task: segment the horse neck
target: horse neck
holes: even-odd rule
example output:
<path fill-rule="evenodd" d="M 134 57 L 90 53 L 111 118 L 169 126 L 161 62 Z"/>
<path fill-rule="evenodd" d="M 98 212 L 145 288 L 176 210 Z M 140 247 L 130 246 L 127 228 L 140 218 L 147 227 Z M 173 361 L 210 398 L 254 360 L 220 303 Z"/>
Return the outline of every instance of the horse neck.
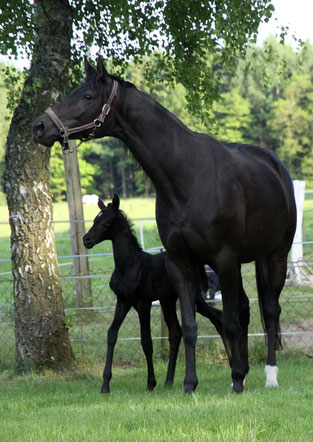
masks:
<path fill-rule="evenodd" d="M 173 194 L 178 195 L 184 192 L 184 169 L 187 166 L 184 151 L 188 148 L 190 138 L 196 135 L 185 126 L 172 114 L 150 96 L 134 88 L 126 88 L 125 91 L 124 103 L 120 104 L 123 109 L 118 118 L 118 128 L 114 135 L 121 139 L 128 147 L 133 155 L 152 181 L 158 194 L 168 195 Z M 179 167 L 181 174 L 173 183 L 172 176 Z M 188 167 L 192 166 L 189 162 Z M 175 192 L 172 191 L 175 186 Z"/>
<path fill-rule="evenodd" d="M 111 240 L 113 248 L 113 255 L 116 268 L 118 268 L 122 272 L 128 268 L 138 256 L 142 253 L 142 249 L 139 245 L 136 237 L 132 231 L 128 220 L 120 213 L 118 218 L 119 222 L 117 227 L 115 228 L 115 232 Z"/>

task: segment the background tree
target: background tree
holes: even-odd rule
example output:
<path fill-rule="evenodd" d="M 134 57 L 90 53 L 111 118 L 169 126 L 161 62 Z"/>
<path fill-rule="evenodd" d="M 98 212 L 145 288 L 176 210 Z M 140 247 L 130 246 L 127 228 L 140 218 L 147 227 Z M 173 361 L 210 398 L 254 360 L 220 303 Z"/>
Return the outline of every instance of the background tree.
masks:
<path fill-rule="evenodd" d="M 31 138 L 31 122 L 51 103 L 62 96 L 68 75 L 72 18 L 70 8 L 65 0 L 37 0 L 34 10 L 30 11 L 37 35 L 33 59 L 28 78 L 24 84 L 22 96 L 13 116 L 7 140 L 5 182 L 11 229 L 12 270 L 14 282 L 14 297 L 16 350 L 18 367 L 22 370 L 35 366 L 39 368 L 45 365 L 54 366 L 69 363 L 72 359 L 72 351 L 64 318 L 64 311 L 55 245 L 52 217 L 52 200 L 49 185 L 49 167 L 50 151 L 34 143 Z"/>

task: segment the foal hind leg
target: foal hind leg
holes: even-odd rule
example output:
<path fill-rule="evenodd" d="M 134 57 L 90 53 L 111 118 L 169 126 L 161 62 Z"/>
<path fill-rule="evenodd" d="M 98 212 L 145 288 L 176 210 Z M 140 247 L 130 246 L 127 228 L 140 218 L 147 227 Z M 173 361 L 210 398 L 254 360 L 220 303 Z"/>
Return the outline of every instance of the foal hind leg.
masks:
<path fill-rule="evenodd" d="M 174 294 L 173 298 L 161 300 L 160 301 L 165 321 L 167 325 L 169 332 L 169 337 L 170 349 L 168 366 L 166 379 L 164 385 L 169 386 L 173 384 L 175 372 L 178 351 L 182 335 L 181 327 L 178 321 L 176 310 L 176 304 L 177 298 Z"/>
<path fill-rule="evenodd" d="M 112 366 L 114 350 L 118 335 L 118 331 L 131 307 L 131 304 L 122 302 L 118 298 L 116 306 L 114 318 L 112 324 L 108 330 L 107 337 L 107 352 L 105 365 L 103 373 L 103 383 L 101 389 L 101 393 L 110 393 L 110 388 L 109 384 L 112 377 Z"/>
<path fill-rule="evenodd" d="M 148 373 L 147 378 L 147 391 L 152 391 L 156 385 L 156 381 L 154 372 L 153 359 L 153 345 L 151 335 L 151 325 L 150 321 L 151 307 L 151 303 L 139 302 L 133 305 L 137 311 L 139 316 L 141 335 L 141 342 L 142 348 L 146 358 L 147 368 Z"/>
<path fill-rule="evenodd" d="M 268 348 L 267 361 L 265 369 L 267 387 L 274 387 L 278 386 L 277 377 L 278 373 L 278 369 L 276 361 L 276 350 L 282 349 L 279 320 L 281 309 L 279 302 L 279 297 L 285 282 L 287 267 L 287 256 L 282 256 L 274 254 L 266 258 L 268 285 L 265 295 L 263 310 L 264 323 L 268 339 Z"/>

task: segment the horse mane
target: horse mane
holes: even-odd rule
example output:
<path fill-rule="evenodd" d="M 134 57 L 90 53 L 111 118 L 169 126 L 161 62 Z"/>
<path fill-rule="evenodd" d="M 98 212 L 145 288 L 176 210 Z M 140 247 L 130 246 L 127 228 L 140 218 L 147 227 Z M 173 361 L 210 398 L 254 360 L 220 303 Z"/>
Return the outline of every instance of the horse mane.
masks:
<path fill-rule="evenodd" d="M 118 215 L 120 219 L 125 221 L 127 226 L 129 230 L 130 236 L 132 240 L 133 244 L 138 250 L 142 251 L 142 248 L 139 243 L 134 230 L 134 226 L 133 222 L 129 219 L 123 210 L 119 209 L 118 211 Z"/>
<path fill-rule="evenodd" d="M 121 77 L 115 74 L 109 74 L 110 77 L 114 80 L 118 81 L 122 86 L 127 87 L 133 88 L 137 89 L 137 88 L 134 84 L 129 81 L 125 80 Z"/>

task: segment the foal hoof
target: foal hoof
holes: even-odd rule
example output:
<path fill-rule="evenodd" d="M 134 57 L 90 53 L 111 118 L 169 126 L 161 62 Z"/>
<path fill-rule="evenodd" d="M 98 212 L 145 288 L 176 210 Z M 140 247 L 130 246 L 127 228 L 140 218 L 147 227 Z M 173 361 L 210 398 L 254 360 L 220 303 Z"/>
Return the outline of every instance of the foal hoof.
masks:
<path fill-rule="evenodd" d="M 239 380 L 235 380 L 237 381 L 233 381 L 232 385 L 232 389 L 233 393 L 239 394 L 243 393 L 244 389 L 243 382 Z"/>

